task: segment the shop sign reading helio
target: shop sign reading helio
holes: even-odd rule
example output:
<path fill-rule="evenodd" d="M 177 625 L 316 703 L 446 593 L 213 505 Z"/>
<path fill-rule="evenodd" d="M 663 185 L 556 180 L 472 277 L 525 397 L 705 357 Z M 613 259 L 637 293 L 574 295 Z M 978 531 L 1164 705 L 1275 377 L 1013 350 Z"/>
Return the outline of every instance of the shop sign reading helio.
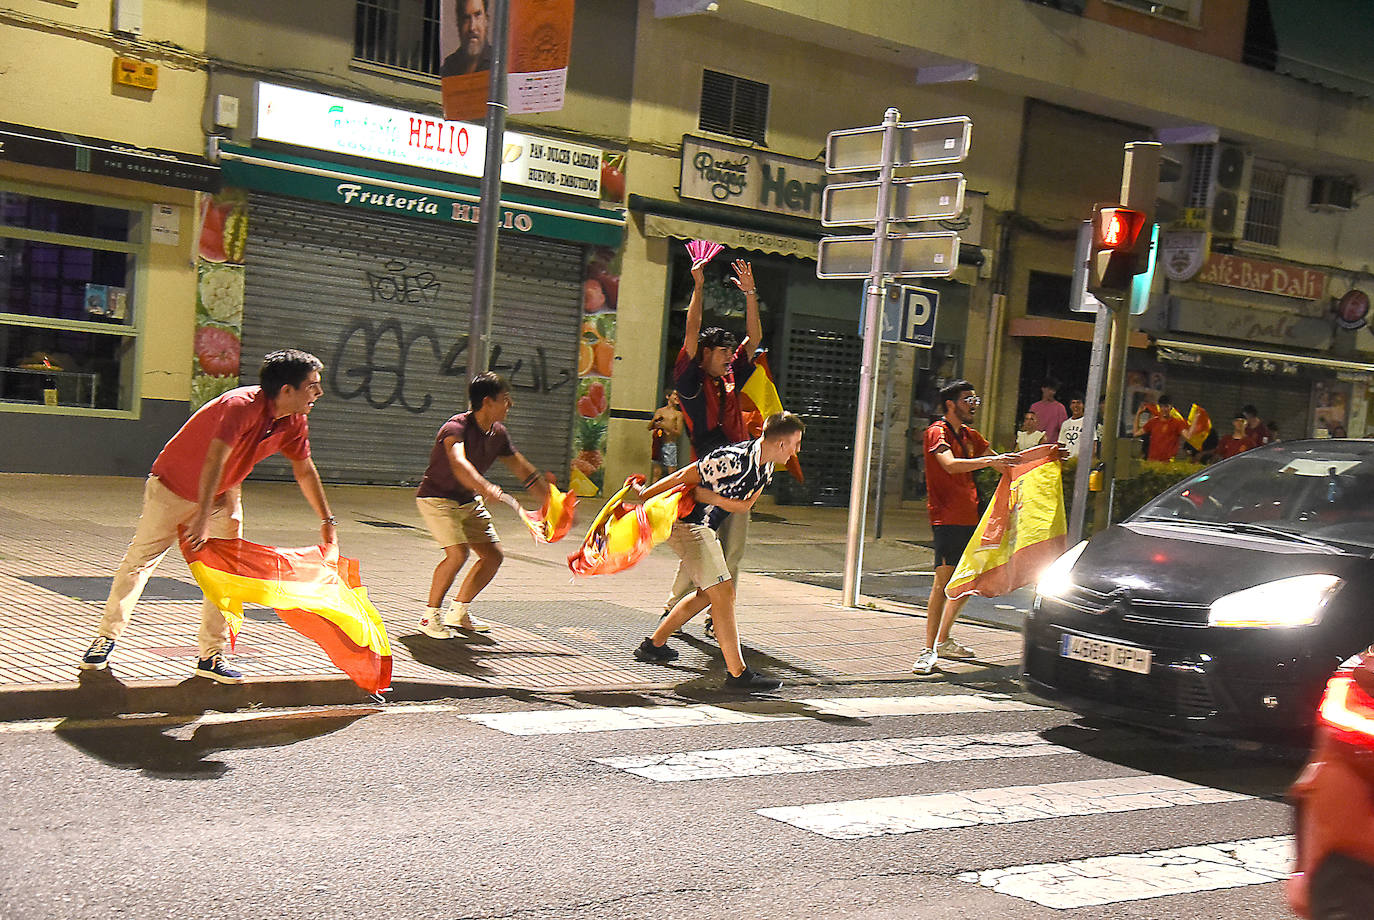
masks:
<path fill-rule="evenodd" d="M 255 138 L 470 177 L 483 176 L 486 129 L 479 125 L 443 120 L 439 117 L 260 82 L 257 88 L 257 115 Z M 594 199 L 600 196 L 601 149 L 506 131 L 501 176 L 503 183 Z"/>
<path fill-rule="evenodd" d="M 826 175 L 823 163 L 778 155 L 754 148 L 722 143 L 688 135 L 683 138 L 680 179 L 680 197 L 750 209 L 816 219 L 820 217 L 821 193 L 825 185 Z"/>

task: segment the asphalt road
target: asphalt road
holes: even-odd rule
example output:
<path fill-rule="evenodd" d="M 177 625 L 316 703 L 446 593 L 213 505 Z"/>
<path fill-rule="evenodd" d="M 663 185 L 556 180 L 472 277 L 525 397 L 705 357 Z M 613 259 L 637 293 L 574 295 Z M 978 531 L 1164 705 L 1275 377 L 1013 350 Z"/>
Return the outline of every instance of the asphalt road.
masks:
<path fill-rule="evenodd" d="M 772 702 L 650 696 L 493 698 L 367 708 L 211 714 L 195 720 L 0 725 L 0 780 L 6 806 L 0 837 L 0 916 L 14 920 L 285 918 L 627 918 L 822 917 L 883 918 L 1286 918 L 1279 877 L 1286 872 L 1290 818 L 1281 796 L 1302 762 L 1291 752 L 1198 744 L 1118 729 L 1094 729 L 1015 693 L 1004 671 L 977 681 L 790 688 Z"/>

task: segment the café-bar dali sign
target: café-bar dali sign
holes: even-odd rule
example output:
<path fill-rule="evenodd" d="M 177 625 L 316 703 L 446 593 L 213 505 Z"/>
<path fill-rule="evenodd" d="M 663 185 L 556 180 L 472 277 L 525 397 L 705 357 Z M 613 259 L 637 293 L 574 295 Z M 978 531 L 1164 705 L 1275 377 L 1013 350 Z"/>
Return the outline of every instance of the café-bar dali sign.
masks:
<path fill-rule="evenodd" d="M 1225 254 L 1212 253 L 1192 281 L 1219 285 L 1307 300 L 1315 300 L 1323 297 L 1328 276 L 1321 271 Z"/>
<path fill-rule="evenodd" d="M 683 137 L 679 194 L 682 198 L 819 220 L 822 192 L 827 178 L 823 162 L 784 156 L 753 148 L 740 146 L 687 135 Z"/>

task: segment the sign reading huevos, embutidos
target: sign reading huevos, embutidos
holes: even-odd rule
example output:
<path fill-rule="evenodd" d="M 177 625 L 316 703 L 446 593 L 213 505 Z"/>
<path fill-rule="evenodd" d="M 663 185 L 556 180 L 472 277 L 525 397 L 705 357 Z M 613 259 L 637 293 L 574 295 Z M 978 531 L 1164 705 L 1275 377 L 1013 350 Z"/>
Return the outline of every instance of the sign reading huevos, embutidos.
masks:
<path fill-rule="evenodd" d="M 480 125 L 444 120 L 439 117 L 265 83 L 258 83 L 256 138 L 480 179 L 484 170 L 485 128 Z M 594 199 L 600 195 L 601 151 L 596 148 L 507 131 L 504 135 L 504 151 L 501 178 L 504 183 Z"/>
<path fill-rule="evenodd" d="M 723 143 L 688 135 L 683 137 L 679 197 L 756 210 L 819 219 L 822 192 L 826 179 L 824 163 L 784 156 L 753 148 Z"/>

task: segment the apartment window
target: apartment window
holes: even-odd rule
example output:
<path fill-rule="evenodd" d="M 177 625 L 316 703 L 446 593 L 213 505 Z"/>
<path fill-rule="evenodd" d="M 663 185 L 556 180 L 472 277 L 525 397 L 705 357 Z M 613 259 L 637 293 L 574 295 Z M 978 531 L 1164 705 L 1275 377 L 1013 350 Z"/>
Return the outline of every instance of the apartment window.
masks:
<path fill-rule="evenodd" d="M 439 70 L 439 46 L 440 0 L 356 0 L 354 60 L 421 74 L 437 75 Z"/>
<path fill-rule="evenodd" d="M 1203 0 L 1105 0 L 1110 4 L 1134 9 L 1151 16 L 1195 26 L 1200 26 Z"/>
<path fill-rule="evenodd" d="M 761 144 L 765 143 L 769 96 L 769 85 L 710 70 L 703 70 L 699 125 L 702 130 L 723 134 Z"/>
<path fill-rule="evenodd" d="M 1252 170 L 1248 205 L 1246 209 L 1243 239 L 1248 242 L 1272 246 L 1279 246 L 1287 174 L 1285 168 L 1274 166 L 1267 166 L 1255 163 Z"/>
<path fill-rule="evenodd" d="M 135 282 L 145 254 L 143 210 L 108 202 L 70 198 L 56 191 L 42 193 L 0 185 L 0 407 L 34 405 L 104 409 L 131 409 L 137 337 Z"/>

